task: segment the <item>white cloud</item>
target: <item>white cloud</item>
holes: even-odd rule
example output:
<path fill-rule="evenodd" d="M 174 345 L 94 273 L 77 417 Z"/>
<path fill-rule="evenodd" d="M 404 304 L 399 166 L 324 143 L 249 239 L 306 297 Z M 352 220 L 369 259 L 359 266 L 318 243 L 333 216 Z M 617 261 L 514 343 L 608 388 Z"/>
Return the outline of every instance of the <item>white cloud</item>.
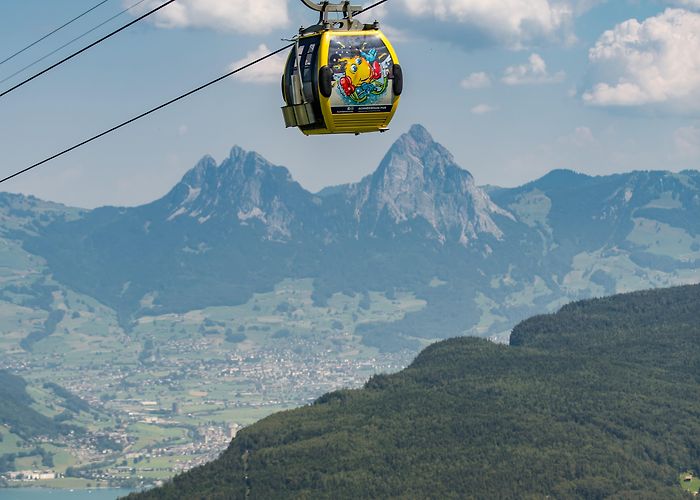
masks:
<path fill-rule="evenodd" d="M 234 77 L 243 82 L 264 84 L 280 82 L 287 55 L 285 54 L 276 54 L 236 74 Z M 248 63 L 272 52 L 265 44 L 261 44 L 254 50 L 247 53 L 245 57 L 232 63 L 229 68 L 230 71 L 239 68 Z"/>
<path fill-rule="evenodd" d="M 700 15 L 681 9 L 668 9 L 663 13 L 640 22 L 635 19 L 630 19 L 605 32 L 589 52 L 589 58 L 593 71 L 599 74 L 599 81 L 583 94 L 583 100 L 590 105 L 601 106 L 636 106 L 662 104 L 684 110 L 700 108 L 700 35 Z"/>
<path fill-rule="evenodd" d="M 457 43 L 469 45 L 502 45 L 514 48 L 519 48 L 546 40 L 559 40 L 568 38 L 572 18 L 576 9 L 576 0 L 399 0 L 409 18 L 418 19 L 422 23 L 415 26 L 420 27 L 422 34 L 427 28 L 432 36 L 447 38 Z M 438 27 L 426 25 L 426 20 L 438 21 Z"/>
<path fill-rule="evenodd" d="M 287 0 L 179 0 L 158 11 L 153 17 L 153 21 L 157 26 L 165 28 L 212 28 L 218 30 L 252 34 L 265 33 L 284 26 L 288 23 Z M 163 0 L 148 0 L 131 11 L 135 15 L 141 15 L 163 3 Z M 123 0 L 124 5 L 128 6 L 132 4 L 134 0 Z"/>
<path fill-rule="evenodd" d="M 462 79 L 461 86 L 465 89 L 479 89 L 486 88 L 491 86 L 491 79 L 489 75 L 484 72 L 476 72 L 471 74 L 463 80 Z"/>
<path fill-rule="evenodd" d="M 548 71 L 545 61 L 537 54 L 533 53 L 528 59 L 528 63 L 520 65 L 507 67 L 505 71 L 502 80 L 505 84 L 510 85 L 538 84 L 553 83 L 558 83 L 563 81 L 565 77 L 565 73 L 561 72 L 551 75 Z"/>
<path fill-rule="evenodd" d="M 491 112 L 497 109 L 487 104 L 480 104 L 476 106 L 475 106 L 471 109 L 471 113 L 477 115 L 483 115 Z"/>
<path fill-rule="evenodd" d="M 674 140 L 677 151 L 682 157 L 696 157 L 700 156 L 700 128 L 692 126 L 678 128 L 674 134 Z"/>

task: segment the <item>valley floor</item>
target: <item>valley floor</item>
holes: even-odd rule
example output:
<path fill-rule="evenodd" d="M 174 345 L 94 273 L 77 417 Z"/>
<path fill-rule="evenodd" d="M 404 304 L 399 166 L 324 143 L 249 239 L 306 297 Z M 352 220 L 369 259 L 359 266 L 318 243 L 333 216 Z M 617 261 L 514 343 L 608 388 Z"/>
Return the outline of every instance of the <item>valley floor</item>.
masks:
<path fill-rule="evenodd" d="M 27 379 L 35 410 L 51 417 L 65 414 L 67 423 L 82 426 L 90 431 L 85 435 L 25 440 L 1 426 L 0 456 L 17 455 L 10 469 L 0 473 L 7 485 L 30 484 L 61 488 L 83 488 L 113 486 L 141 487 L 151 485 L 218 457 L 239 429 L 275 412 L 306 405 L 330 390 L 360 386 L 374 373 L 397 371 L 411 362 L 414 352 L 382 353 L 361 344 L 360 338 L 353 335 L 354 325 L 363 321 L 390 321 L 424 305 L 407 293 L 390 300 L 379 294 L 371 294 L 367 303 L 360 304 L 362 297 L 334 296 L 325 308 L 312 306 L 310 280 L 282 282 L 273 292 L 256 295 L 248 304 L 141 319 L 129 335 L 118 328 L 113 311 L 86 297 L 61 289 L 54 293 L 55 306 L 67 311 L 56 332 L 34 345 L 30 353 L 20 348 L 17 342 L 44 319 L 39 315 L 34 319 L 18 306 L 0 316 L 11 333 L 0 338 L 0 347 L 6 354 L 0 361 L 0 366 Z M 91 411 L 66 411 L 65 402 L 42 384 L 55 382 L 89 402 Z M 48 465 L 35 450 L 39 447 L 52 457 Z M 43 479 L 21 479 L 36 475 L 33 471 L 51 473 Z"/>

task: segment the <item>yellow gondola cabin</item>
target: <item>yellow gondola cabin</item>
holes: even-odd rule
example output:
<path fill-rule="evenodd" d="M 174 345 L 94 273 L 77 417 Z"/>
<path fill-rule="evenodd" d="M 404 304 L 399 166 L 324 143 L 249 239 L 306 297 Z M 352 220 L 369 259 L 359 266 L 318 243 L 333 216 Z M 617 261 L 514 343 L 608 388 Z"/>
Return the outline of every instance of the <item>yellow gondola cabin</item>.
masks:
<path fill-rule="evenodd" d="M 322 12 L 319 24 L 301 31 L 288 57 L 282 80 L 282 94 L 286 104 L 282 109 L 286 127 L 298 127 L 305 135 L 378 132 L 386 131 L 397 108 L 403 86 L 403 74 L 396 54 L 389 41 L 379 28 L 378 23 L 366 25 L 352 19 L 352 11 L 359 8 L 345 2 L 339 5 L 331 4 L 316 5 L 306 0 L 301 0 L 309 6 L 314 5 Z M 331 23 L 327 19 L 327 14 L 333 7 L 344 10 L 345 18 Z"/>

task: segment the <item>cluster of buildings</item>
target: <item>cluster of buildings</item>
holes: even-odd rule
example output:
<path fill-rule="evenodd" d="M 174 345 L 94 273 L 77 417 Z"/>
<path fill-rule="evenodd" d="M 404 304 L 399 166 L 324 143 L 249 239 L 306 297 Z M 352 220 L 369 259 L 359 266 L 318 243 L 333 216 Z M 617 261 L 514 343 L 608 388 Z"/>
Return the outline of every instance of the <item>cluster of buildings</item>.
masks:
<path fill-rule="evenodd" d="M 336 350 L 321 336 L 281 336 L 261 345 L 248 342 L 243 346 L 228 344 L 223 348 L 220 338 L 175 336 L 154 343 L 153 355 L 144 361 L 127 358 L 86 366 L 64 374 L 57 382 L 90 404 L 94 415 L 80 414 L 93 421 L 92 431 L 80 436 L 72 435 L 53 439 L 75 458 L 78 476 L 86 479 L 115 482 L 161 472 L 167 477 L 215 459 L 227 446 L 241 427 L 235 421 L 236 409 L 253 410 L 253 414 L 262 416 L 282 408 L 307 404 L 327 392 L 342 388 L 360 387 L 373 373 L 398 371 L 411 360 L 408 353 L 382 354 L 370 359 L 351 352 L 347 355 L 337 354 L 347 345 L 342 332 L 334 331 L 340 344 Z M 28 363 L 22 358 L 11 358 L 2 364 L 21 374 L 55 368 L 58 361 L 53 353 Z M 16 471 L 5 479 L 40 481 L 60 478 L 55 471 Z M 151 435 L 141 433 L 145 426 L 154 431 Z M 152 467 L 148 464 L 154 459 L 159 465 Z"/>
<path fill-rule="evenodd" d="M 7 472 L 2 475 L 3 478 L 9 481 L 36 481 L 53 480 L 63 476 L 52 470 L 22 470 L 20 471 L 15 471 Z"/>

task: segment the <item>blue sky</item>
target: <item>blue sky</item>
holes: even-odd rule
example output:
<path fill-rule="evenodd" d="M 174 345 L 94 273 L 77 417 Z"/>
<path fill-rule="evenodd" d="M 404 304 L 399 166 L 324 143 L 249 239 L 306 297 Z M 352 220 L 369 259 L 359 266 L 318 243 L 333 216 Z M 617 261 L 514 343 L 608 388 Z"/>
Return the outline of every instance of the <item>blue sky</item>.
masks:
<path fill-rule="evenodd" d="M 457 162 L 472 173 L 479 184 L 519 185 L 556 168 L 570 168 L 593 175 L 644 169 L 677 170 L 700 167 L 700 0 L 393 0 L 364 17 L 368 22 L 378 16 L 394 42 L 407 80 L 400 108 L 387 134 L 310 138 L 282 125 L 278 70 L 273 64 L 224 82 L 2 186 L 6 190 L 85 207 L 141 204 L 163 195 L 206 153 L 221 161 L 233 145 L 257 151 L 275 164 L 285 165 L 305 188 L 315 191 L 328 185 L 355 181 L 374 170 L 391 143 L 413 123 L 421 123 L 455 155 Z M 178 0 L 151 22 L 143 22 L 0 100 L 0 173 L 8 174 L 226 72 L 233 64 L 263 50 L 276 48 L 302 24 L 311 24 L 316 17 L 296 0 Z M 6 0 L 0 3 L 0 59 L 98 2 L 94 0 Z M 80 21 L 0 67 L 0 80 L 136 1 L 111 0 Z M 127 14 L 100 30 L 102 34 L 130 19 Z M 139 9 L 158 4 L 158 0 L 146 0 Z M 0 85 L 3 89 L 27 73 Z"/>

